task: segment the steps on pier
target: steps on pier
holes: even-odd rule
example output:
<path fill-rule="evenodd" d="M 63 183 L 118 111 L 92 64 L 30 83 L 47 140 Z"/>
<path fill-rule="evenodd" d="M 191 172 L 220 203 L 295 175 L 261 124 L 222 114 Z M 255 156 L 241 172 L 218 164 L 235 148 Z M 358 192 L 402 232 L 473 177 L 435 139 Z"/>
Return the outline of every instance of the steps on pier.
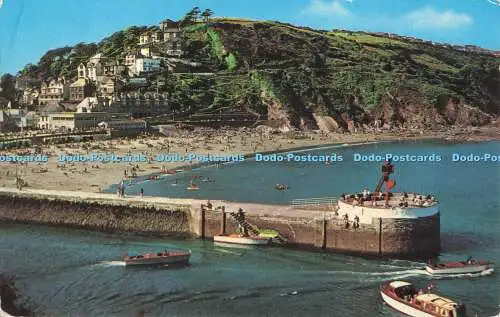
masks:
<path fill-rule="evenodd" d="M 229 213 L 238 223 L 242 227 L 247 231 L 249 231 L 253 233 L 254 235 L 258 235 L 260 234 L 259 230 L 247 222 L 244 216 L 242 218 L 238 213 L 234 212 L 230 212 L 232 213 Z"/>

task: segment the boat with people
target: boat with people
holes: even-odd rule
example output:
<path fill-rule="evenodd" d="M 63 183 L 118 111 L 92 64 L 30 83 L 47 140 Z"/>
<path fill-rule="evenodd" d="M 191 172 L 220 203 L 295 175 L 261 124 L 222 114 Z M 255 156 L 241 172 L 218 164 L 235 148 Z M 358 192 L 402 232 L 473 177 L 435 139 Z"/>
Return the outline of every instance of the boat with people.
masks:
<path fill-rule="evenodd" d="M 161 251 L 154 253 L 149 253 L 134 255 L 129 255 L 127 254 L 123 256 L 123 260 L 126 266 L 139 265 L 154 265 L 173 264 L 177 264 L 188 263 L 192 253 L 190 249 L 188 252 L 182 251 L 169 251 L 165 249 Z"/>
<path fill-rule="evenodd" d="M 282 191 L 283 190 L 288 190 L 289 188 L 290 187 L 284 184 L 276 184 L 275 188 L 278 190 Z"/>
<path fill-rule="evenodd" d="M 434 263 L 431 261 L 426 265 L 425 269 L 428 273 L 433 274 L 459 274 L 476 273 L 480 273 L 494 268 L 494 263 L 485 261 L 477 261 L 469 257 L 466 261 L 454 262 L 448 262 Z"/>
<path fill-rule="evenodd" d="M 428 291 L 424 292 L 423 290 L 417 291 L 411 283 L 404 281 L 394 281 L 380 285 L 380 293 L 383 300 L 390 307 L 408 316 L 421 317 L 466 317 L 466 308 L 464 304 L 458 303 L 450 299 Z"/>
<path fill-rule="evenodd" d="M 267 245 L 270 243 L 271 239 L 270 237 L 252 236 L 247 236 L 239 234 L 227 234 L 223 235 L 218 235 L 214 236 L 214 242 L 229 243 L 235 244 L 250 245 Z"/>

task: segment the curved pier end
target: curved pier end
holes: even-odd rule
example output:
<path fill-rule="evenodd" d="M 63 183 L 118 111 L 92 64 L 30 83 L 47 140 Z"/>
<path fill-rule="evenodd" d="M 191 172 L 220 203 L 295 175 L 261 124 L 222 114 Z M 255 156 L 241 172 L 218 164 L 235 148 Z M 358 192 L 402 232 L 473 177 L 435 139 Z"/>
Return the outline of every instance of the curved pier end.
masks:
<path fill-rule="evenodd" d="M 423 258 L 435 256 L 439 254 L 441 248 L 440 233 L 440 214 L 438 213 L 431 216 L 419 218 L 404 218 L 400 219 L 390 218 L 382 218 L 381 242 L 381 256 L 390 256 L 400 254 L 404 252 L 411 256 Z"/>

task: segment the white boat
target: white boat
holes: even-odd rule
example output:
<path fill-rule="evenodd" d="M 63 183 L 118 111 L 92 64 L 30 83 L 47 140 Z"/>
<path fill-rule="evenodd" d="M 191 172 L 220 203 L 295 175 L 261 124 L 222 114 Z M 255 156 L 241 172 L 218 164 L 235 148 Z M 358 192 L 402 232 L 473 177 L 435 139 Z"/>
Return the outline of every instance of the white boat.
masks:
<path fill-rule="evenodd" d="M 433 274 L 458 274 L 475 273 L 479 273 L 493 268 L 494 264 L 492 262 L 478 261 L 467 261 L 463 262 L 445 262 L 437 264 L 427 264 L 425 269 L 428 273 Z"/>
<path fill-rule="evenodd" d="M 244 237 L 237 234 L 230 234 L 228 235 L 220 235 L 214 236 L 214 241 L 216 242 L 229 243 L 247 245 L 267 245 L 271 242 L 271 238 L 265 237 L 258 237 L 252 236 Z"/>
<path fill-rule="evenodd" d="M 177 251 L 167 251 L 166 250 L 156 253 L 148 253 L 141 255 L 136 255 L 132 256 L 126 255 L 122 258 L 126 266 L 137 265 L 154 265 L 169 264 L 188 263 L 191 255 L 191 249 L 189 252 Z"/>
<path fill-rule="evenodd" d="M 412 284 L 405 281 L 393 281 L 393 282 L 382 284 L 380 288 L 380 293 L 382 298 L 387 305 L 400 312 L 406 315 L 416 317 L 466 317 L 466 310 L 465 305 L 456 303 L 452 300 L 433 293 L 428 293 L 416 292 L 416 291 Z"/>

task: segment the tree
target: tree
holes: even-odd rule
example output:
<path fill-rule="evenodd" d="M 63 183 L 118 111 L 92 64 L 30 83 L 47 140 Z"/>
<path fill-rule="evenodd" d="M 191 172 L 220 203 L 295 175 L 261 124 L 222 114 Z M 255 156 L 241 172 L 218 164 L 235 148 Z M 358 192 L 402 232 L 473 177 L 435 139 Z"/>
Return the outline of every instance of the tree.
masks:
<path fill-rule="evenodd" d="M 210 9 L 205 9 L 201 14 L 201 15 L 203 18 L 205 22 L 205 23 L 209 23 L 211 15 L 212 17 L 213 15 L 213 11 Z"/>
<path fill-rule="evenodd" d="M 191 16 L 194 21 L 195 21 L 200 18 L 201 11 L 199 7 L 195 6 L 188 14 Z"/>
<path fill-rule="evenodd" d="M 8 73 L 7 73 L 3 75 L 2 76 L 0 80 L 0 96 L 4 97 L 13 102 L 15 102 L 17 98 L 16 83 L 16 78 L 12 75 Z"/>
<path fill-rule="evenodd" d="M 23 69 L 18 72 L 18 75 L 25 76 L 30 76 L 34 77 L 35 73 L 37 70 L 38 69 L 37 66 L 32 64 L 33 63 L 29 63 L 25 65 Z"/>
<path fill-rule="evenodd" d="M 200 18 L 201 12 L 200 8 L 196 6 L 187 13 L 186 14 L 182 20 L 181 23 L 182 26 L 193 24 Z"/>

